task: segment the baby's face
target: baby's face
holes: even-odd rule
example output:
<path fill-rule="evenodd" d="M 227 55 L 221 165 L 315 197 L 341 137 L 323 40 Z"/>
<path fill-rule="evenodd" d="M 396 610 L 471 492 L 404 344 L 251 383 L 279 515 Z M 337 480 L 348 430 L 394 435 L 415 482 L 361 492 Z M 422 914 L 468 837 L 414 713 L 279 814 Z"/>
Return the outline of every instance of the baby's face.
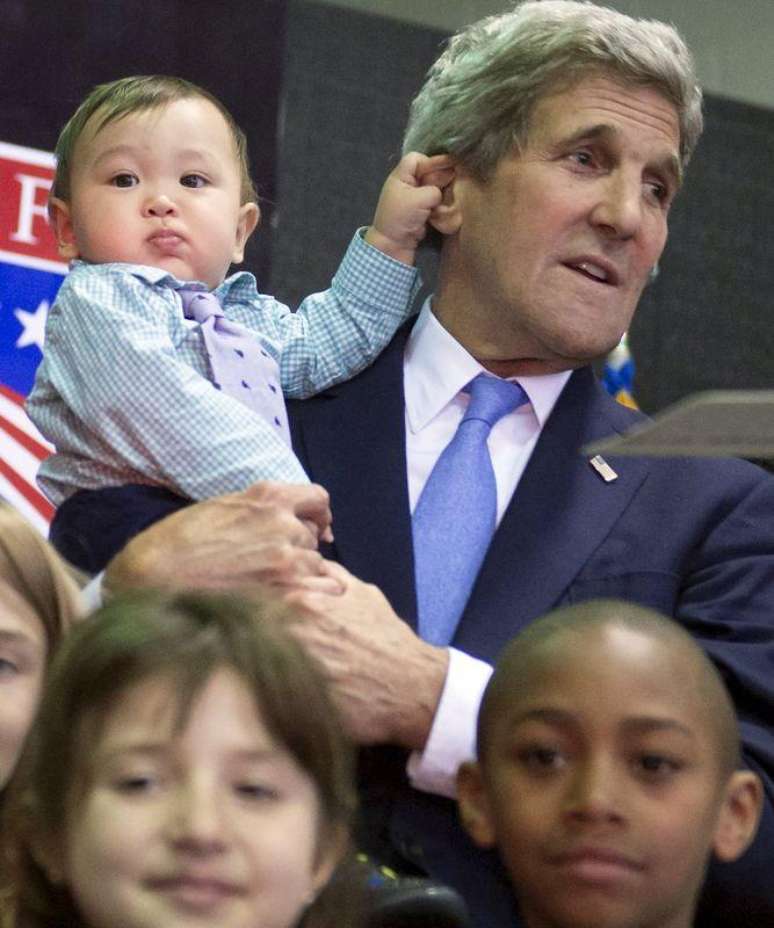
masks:
<path fill-rule="evenodd" d="M 538 652 L 493 725 L 483 769 L 484 831 L 472 832 L 483 843 L 497 844 L 512 878 L 531 928 L 687 928 L 719 821 L 727 779 L 721 770 L 714 730 L 703 702 L 699 675 L 684 664 L 684 657 L 650 636 L 621 627 L 603 627 L 581 635 L 559 635 Z"/>
<path fill-rule="evenodd" d="M 61 255 L 68 259 L 79 257 L 95 263 L 124 262 L 162 268 L 183 281 L 203 281 L 211 290 L 223 281 L 231 263 L 242 261 L 245 243 L 258 219 L 256 204 L 240 204 L 241 176 L 235 142 L 223 115 L 206 99 L 194 97 L 178 100 L 155 109 L 130 114 L 96 131 L 101 113 L 97 112 L 86 126 L 74 149 L 70 203 L 54 202 L 54 219 Z"/>
<path fill-rule="evenodd" d="M 267 731 L 245 682 L 230 669 L 216 671 L 197 696 L 181 731 L 175 731 L 176 704 L 174 690 L 167 679 L 152 679 L 130 688 L 107 718 L 85 778 L 85 794 L 73 798 L 62 851 L 62 873 L 88 928 L 191 928 L 194 924 L 229 928 L 290 928 L 329 874 L 334 861 L 319 848 L 319 809 L 315 785 L 287 751 L 278 745 Z"/>

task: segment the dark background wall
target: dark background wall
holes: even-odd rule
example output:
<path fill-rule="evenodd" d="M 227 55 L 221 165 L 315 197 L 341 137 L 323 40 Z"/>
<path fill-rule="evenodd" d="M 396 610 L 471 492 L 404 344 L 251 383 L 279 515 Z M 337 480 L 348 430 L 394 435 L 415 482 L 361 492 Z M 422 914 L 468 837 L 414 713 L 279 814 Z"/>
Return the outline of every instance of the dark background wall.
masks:
<path fill-rule="evenodd" d="M 630 336 L 638 370 L 636 387 L 641 406 L 652 412 L 697 389 L 774 386 L 774 112 L 710 96 L 706 106 L 707 127 L 672 215 L 670 239 L 657 280 L 645 293 Z M 290 0 L 284 73 L 285 116 L 278 168 L 278 216 L 271 276 L 272 291 L 296 301 L 306 292 L 325 287 L 355 226 L 369 222 L 384 175 L 397 159 L 409 104 L 430 64 L 438 55 L 445 33 L 368 14 Z"/>

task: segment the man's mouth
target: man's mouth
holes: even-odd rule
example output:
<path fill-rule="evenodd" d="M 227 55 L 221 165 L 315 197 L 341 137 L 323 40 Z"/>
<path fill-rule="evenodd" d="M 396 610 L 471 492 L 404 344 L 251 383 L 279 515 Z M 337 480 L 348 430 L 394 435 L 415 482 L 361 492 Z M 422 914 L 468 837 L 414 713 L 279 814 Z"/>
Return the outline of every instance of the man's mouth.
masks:
<path fill-rule="evenodd" d="M 566 262 L 565 266 L 600 284 L 615 286 L 619 283 L 619 278 L 615 268 L 610 265 L 606 262 L 602 262 L 594 259 L 583 258 Z"/>

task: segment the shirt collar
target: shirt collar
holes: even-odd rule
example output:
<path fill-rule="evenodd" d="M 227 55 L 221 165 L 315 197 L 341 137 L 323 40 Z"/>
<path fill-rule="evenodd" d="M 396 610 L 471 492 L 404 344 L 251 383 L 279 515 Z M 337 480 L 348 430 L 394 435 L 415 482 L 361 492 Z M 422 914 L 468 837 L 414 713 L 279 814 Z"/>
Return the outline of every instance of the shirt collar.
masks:
<path fill-rule="evenodd" d="M 70 269 L 82 266 L 120 269 L 153 285 L 167 286 L 173 289 L 188 287 L 207 291 L 206 285 L 200 281 L 182 281 L 163 269 L 150 266 L 119 262 L 111 262 L 97 265 L 77 258 L 70 263 Z M 240 271 L 227 278 L 212 292 L 216 294 L 223 306 L 231 302 L 254 301 L 259 296 L 255 278 L 250 272 Z"/>
<path fill-rule="evenodd" d="M 421 430 L 474 378 L 485 370 L 441 324 L 434 315 L 429 297 L 423 307 L 407 343 L 404 370 L 405 393 L 408 423 L 412 433 Z M 540 428 L 544 426 L 560 394 L 572 372 L 568 370 L 552 374 L 511 378 L 520 384 L 529 397 L 531 412 L 536 418 Z"/>

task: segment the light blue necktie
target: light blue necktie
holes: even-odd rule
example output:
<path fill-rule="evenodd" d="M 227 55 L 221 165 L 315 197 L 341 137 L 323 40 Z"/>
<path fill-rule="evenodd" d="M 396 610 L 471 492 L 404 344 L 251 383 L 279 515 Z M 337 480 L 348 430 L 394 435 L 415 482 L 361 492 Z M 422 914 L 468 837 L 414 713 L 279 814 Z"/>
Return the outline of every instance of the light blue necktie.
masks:
<path fill-rule="evenodd" d="M 415 570 L 420 636 L 430 643 L 443 646 L 451 641 L 496 527 L 497 498 L 495 478 L 487 445 L 487 440 L 492 427 L 500 418 L 529 401 L 521 385 L 481 373 L 469 385 L 471 400 L 454 436 L 437 461 L 422 491 L 412 519 Z"/>
<path fill-rule="evenodd" d="M 286 408 L 279 380 L 278 365 L 250 330 L 226 318 L 216 295 L 206 291 L 183 288 L 178 291 L 181 297 L 185 317 L 199 322 L 215 386 L 263 417 L 290 446 L 290 436 Z"/>

